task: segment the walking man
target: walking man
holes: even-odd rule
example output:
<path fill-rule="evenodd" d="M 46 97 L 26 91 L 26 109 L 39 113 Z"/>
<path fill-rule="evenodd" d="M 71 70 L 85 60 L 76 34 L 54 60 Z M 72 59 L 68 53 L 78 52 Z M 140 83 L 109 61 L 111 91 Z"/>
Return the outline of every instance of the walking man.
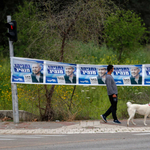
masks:
<path fill-rule="evenodd" d="M 113 118 L 113 120 L 114 118 L 113 123 L 120 124 L 122 123 L 117 119 L 116 113 L 117 107 L 117 96 L 118 92 L 116 84 L 112 76 L 111 75 L 114 69 L 113 65 L 109 65 L 107 67 L 107 71 L 106 80 L 105 82 L 107 87 L 107 91 L 111 105 L 109 109 L 102 115 L 100 115 L 100 116 L 105 123 L 107 123 L 107 119 L 106 121 L 107 116 L 111 115 L 109 114 L 112 113 Z"/>

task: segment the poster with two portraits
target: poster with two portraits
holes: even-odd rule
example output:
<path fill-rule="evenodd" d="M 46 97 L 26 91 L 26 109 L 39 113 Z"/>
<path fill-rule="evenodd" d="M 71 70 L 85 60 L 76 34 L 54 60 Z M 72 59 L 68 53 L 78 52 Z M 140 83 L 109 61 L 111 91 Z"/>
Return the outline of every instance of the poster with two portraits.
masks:
<path fill-rule="evenodd" d="M 14 83 L 36 84 L 76 84 L 76 64 L 71 64 L 58 62 L 42 60 L 25 58 L 15 57 L 11 57 L 11 82 Z"/>
<path fill-rule="evenodd" d="M 25 58 L 15 57 L 11 57 L 11 81 L 12 83 L 33 84 L 42 84 L 75 85 L 94 85 L 105 86 L 105 82 L 107 71 L 107 65 L 97 65 L 73 64 L 58 62 L 50 61 L 35 59 Z M 147 65 L 114 65 L 114 71 L 112 75 L 117 85 L 124 86 L 149 86 L 150 84 L 150 64 L 145 64 Z"/>

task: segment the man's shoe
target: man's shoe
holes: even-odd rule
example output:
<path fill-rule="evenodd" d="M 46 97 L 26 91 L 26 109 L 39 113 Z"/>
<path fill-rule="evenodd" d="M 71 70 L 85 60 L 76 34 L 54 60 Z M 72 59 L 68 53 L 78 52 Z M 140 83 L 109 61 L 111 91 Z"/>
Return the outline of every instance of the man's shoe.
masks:
<path fill-rule="evenodd" d="M 121 124 L 121 122 L 117 120 L 114 120 L 113 123 L 117 124 Z"/>
<path fill-rule="evenodd" d="M 100 116 L 105 123 L 107 123 L 106 117 L 104 115 L 100 115 Z"/>

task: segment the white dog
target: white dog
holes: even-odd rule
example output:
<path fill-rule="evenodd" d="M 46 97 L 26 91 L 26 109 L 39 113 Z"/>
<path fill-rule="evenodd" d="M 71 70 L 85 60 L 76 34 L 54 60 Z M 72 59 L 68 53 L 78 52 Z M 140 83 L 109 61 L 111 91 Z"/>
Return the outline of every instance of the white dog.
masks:
<path fill-rule="evenodd" d="M 129 126 L 129 122 L 131 119 L 132 124 L 135 125 L 136 125 L 133 121 L 133 119 L 135 115 L 135 113 L 137 113 L 141 115 L 144 115 L 144 125 L 146 126 L 147 125 L 146 122 L 147 116 L 150 116 L 150 105 L 148 104 L 141 105 L 139 104 L 132 104 L 131 102 L 127 102 L 127 105 L 128 109 L 127 110 L 129 115 L 129 119 L 127 121 L 127 126 Z"/>

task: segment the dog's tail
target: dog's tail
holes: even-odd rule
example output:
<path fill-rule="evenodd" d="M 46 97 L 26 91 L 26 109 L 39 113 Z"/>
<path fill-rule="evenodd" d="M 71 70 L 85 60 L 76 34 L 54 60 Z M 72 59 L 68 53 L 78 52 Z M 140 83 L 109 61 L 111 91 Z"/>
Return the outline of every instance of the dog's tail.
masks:
<path fill-rule="evenodd" d="M 127 107 L 129 107 L 133 104 L 130 102 L 125 103 L 127 104 Z"/>

